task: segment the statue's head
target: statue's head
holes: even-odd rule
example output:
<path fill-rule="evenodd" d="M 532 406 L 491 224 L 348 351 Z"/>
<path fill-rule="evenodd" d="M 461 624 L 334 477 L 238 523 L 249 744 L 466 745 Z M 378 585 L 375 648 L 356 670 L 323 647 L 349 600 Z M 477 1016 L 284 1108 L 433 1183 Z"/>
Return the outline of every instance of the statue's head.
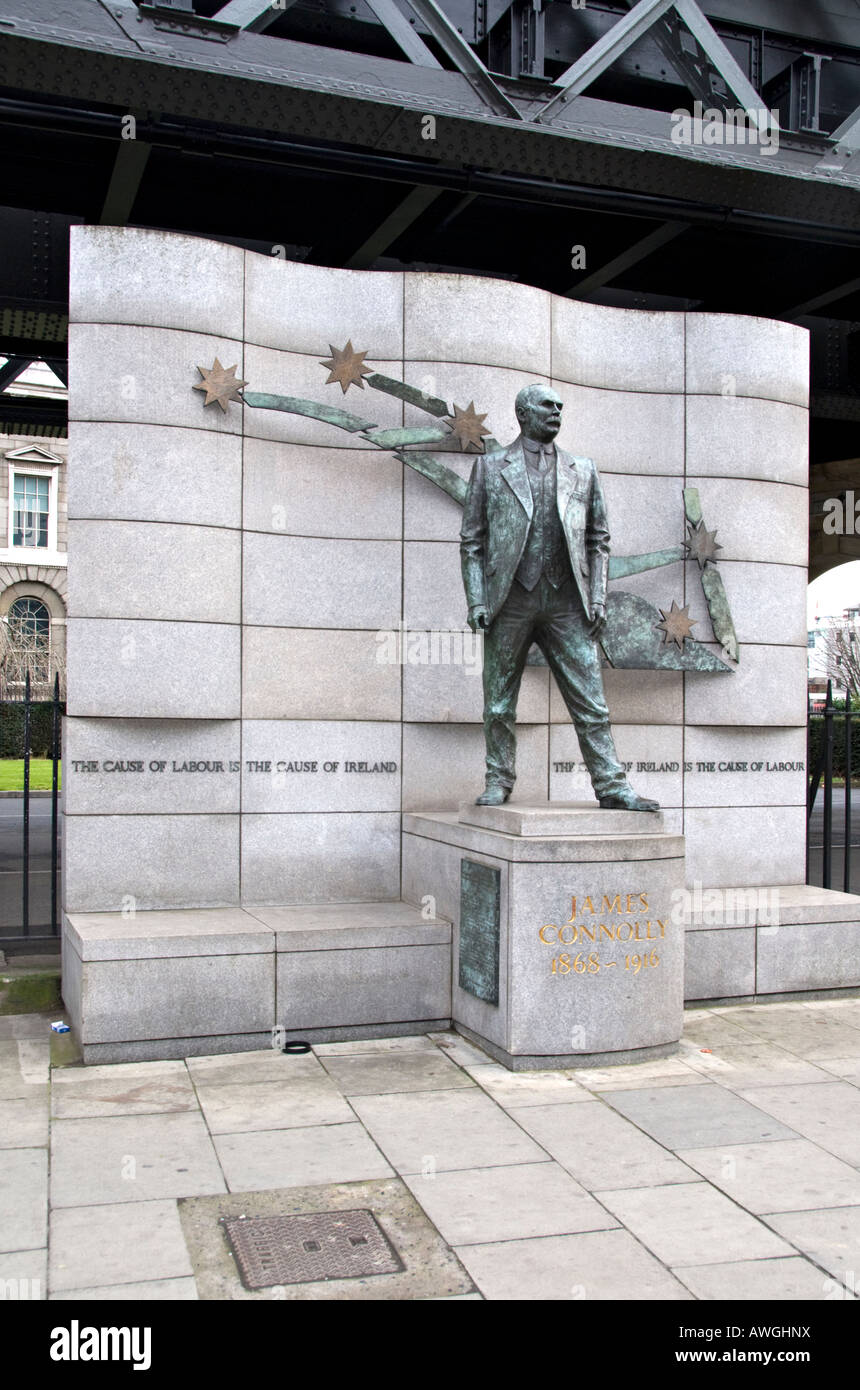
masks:
<path fill-rule="evenodd" d="M 554 440 L 560 429 L 563 404 L 558 394 L 550 387 L 540 384 L 532 384 L 521 389 L 516 398 L 515 407 L 517 419 L 523 435 L 540 443 L 549 443 Z"/>

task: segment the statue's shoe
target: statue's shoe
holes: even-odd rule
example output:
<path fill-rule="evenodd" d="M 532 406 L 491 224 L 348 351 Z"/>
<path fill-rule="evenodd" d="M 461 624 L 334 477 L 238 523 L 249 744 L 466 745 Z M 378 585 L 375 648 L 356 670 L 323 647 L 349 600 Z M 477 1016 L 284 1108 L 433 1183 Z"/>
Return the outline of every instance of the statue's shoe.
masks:
<path fill-rule="evenodd" d="M 510 796 L 510 789 L 500 784 L 489 784 L 484 791 L 477 799 L 475 805 L 496 806 L 504 804 Z"/>
<path fill-rule="evenodd" d="M 599 803 L 601 809 L 625 810 L 643 812 L 655 812 L 659 810 L 659 802 L 643 798 L 630 789 L 628 791 L 600 798 Z"/>

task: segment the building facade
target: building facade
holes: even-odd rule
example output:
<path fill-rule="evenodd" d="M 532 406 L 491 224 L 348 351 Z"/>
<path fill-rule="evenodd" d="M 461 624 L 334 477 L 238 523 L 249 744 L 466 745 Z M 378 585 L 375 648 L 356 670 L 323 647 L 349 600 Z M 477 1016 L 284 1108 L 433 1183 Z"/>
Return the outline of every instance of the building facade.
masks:
<path fill-rule="evenodd" d="M 67 440 L 52 440 L 50 448 L 23 435 L 0 436 L 0 686 L 0 696 L 9 700 L 22 696 L 28 671 L 34 696 L 44 698 L 53 685 L 55 672 L 60 674 L 61 691 L 65 685 L 67 561 Z"/>

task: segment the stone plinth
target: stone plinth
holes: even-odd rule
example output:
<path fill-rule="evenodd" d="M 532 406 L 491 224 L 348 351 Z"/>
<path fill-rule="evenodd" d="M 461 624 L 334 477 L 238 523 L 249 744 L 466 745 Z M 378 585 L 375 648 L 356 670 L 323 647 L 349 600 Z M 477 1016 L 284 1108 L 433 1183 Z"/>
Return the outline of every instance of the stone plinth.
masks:
<path fill-rule="evenodd" d="M 661 1056 L 675 1050 L 682 1029 L 684 944 L 683 903 L 684 837 L 663 832 L 660 813 L 602 812 L 589 806 L 513 805 L 496 808 L 467 807 L 461 812 L 404 815 L 403 857 L 404 897 L 415 902 L 431 900 L 434 911 L 453 922 L 452 1016 L 456 1027 L 513 1070 L 608 1064 Z"/>

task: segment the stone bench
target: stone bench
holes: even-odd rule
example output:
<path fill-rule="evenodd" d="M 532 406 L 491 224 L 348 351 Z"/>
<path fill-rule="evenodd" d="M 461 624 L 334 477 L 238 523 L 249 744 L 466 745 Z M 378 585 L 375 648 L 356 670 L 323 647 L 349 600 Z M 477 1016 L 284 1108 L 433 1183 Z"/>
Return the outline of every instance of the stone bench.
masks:
<path fill-rule="evenodd" d="M 399 902 L 330 905 L 200 909 L 119 913 L 74 913 L 63 920 L 63 996 L 86 1063 L 147 1060 L 259 1049 L 272 1045 L 274 1029 L 284 1030 L 282 1036 L 317 1042 L 388 1036 L 449 1027 L 451 1012 L 451 924 L 439 918 L 426 919 L 418 907 Z"/>

